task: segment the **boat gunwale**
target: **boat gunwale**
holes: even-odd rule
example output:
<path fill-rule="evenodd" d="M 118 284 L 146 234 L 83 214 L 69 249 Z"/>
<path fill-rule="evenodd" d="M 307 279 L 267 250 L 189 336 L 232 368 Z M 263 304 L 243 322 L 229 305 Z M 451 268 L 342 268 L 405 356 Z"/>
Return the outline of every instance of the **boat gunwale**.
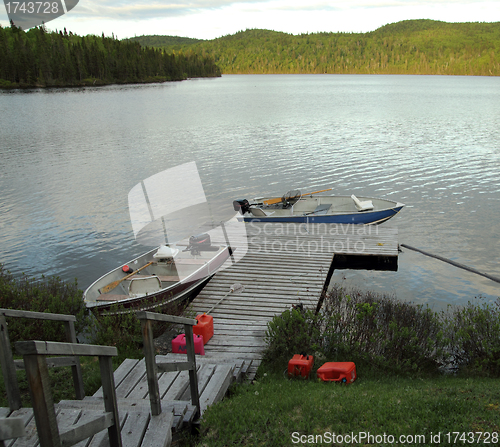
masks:
<path fill-rule="evenodd" d="M 385 198 L 364 196 L 357 196 L 358 199 L 363 200 L 382 201 L 394 204 L 385 208 L 376 209 L 365 211 L 342 211 L 330 212 L 322 215 L 322 216 L 349 215 L 367 214 L 392 210 L 396 208 L 402 208 L 406 206 L 404 203 Z M 305 196 L 301 196 L 298 201 L 311 199 L 330 198 L 334 198 L 351 199 L 351 196 L 345 195 L 325 195 L 317 196 L 307 195 Z M 277 199 L 279 197 L 261 197 L 252 200 L 259 200 L 259 203 L 250 203 L 250 207 L 254 207 L 262 209 L 273 209 L 271 205 L 260 206 L 260 202 L 263 202 L 267 200 Z M 289 217 L 305 217 L 309 214 L 304 214 L 300 215 L 298 214 Z M 263 220 L 271 216 L 262 216 Z M 275 216 L 278 217 L 287 217 L 285 216 Z"/>

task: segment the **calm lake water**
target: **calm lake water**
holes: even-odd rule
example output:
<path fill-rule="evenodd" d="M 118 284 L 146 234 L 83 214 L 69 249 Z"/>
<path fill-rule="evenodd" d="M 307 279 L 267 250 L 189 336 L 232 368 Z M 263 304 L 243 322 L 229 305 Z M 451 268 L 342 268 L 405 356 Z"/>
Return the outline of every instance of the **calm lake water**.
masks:
<path fill-rule="evenodd" d="M 243 75 L 152 85 L 111 86 L 100 88 L 0 92 L 0 260 L 13 274 L 56 275 L 69 280 L 76 278 L 83 289 L 100 275 L 147 250 L 135 242 L 130 221 L 127 198 L 129 191 L 140 181 L 169 168 L 195 160 L 197 165 L 211 212 L 216 221 L 232 217 L 232 199 L 239 197 L 251 198 L 267 194 L 280 195 L 295 187 L 307 192 L 333 187 L 335 193 L 385 197 L 403 202 L 407 205 L 399 215 L 383 225 L 399 229 L 399 242 L 417 247 L 500 277 L 500 78 L 480 77 L 326 75 Z M 337 271 L 333 279 L 346 285 L 390 293 L 400 298 L 441 308 L 449 304 L 463 304 L 479 295 L 492 302 L 500 295 L 498 283 L 405 249 L 399 256 L 399 272 Z"/>

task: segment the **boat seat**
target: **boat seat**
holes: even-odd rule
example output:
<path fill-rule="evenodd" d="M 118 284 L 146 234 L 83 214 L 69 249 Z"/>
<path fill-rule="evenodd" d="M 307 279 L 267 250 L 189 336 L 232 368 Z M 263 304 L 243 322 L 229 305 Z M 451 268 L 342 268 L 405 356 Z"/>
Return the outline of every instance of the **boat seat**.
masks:
<path fill-rule="evenodd" d="M 262 209 L 258 208 L 251 208 L 250 211 L 253 216 L 260 217 L 266 217 L 267 215 Z"/>
<path fill-rule="evenodd" d="M 313 214 L 318 215 L 322 215 L 327 214 L 328 210 L 331 208 L 332 204 L 319 204 L 312 213 Z"/>
<path fill-rule="evenodd" d="M 375 209 L 371 200 L 364 201 L 360 201 L 354 194 L 350 196 L 353 200 L 358 211 L 362 212 L 363 211 L 367 211 Z"/>
<path fill-rule="evenodd" d="M 151 276 L 147 277 L 131 278 L 129 288 L 129 293 L 130 297 L 136 297 L 154 293 L 160 291 L 162 287 L 161 284 L 161 280 L 156 276 Z"/>

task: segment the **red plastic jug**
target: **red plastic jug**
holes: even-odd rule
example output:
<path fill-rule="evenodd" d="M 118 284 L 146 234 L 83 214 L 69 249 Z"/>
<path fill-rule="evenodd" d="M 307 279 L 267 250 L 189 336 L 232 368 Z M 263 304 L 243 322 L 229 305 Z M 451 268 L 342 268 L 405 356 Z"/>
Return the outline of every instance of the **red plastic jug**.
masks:
<path fill-rule="evenodd" d="M 288 364 L 288 376 L 292 377 L 293 376 L 297 376 L 308 377 L 310 373 L 314 363 L 314 357 L 309 355 L 305 355 L 295 354 Z"/>
<path fill-rule="evenodd" d="M 205 345 L 211 338 L 214 334 L 214 330 L 213 317 L 210 315 L 204 314 L 200 314 L 195 317 L 198 322 L 197 325 L 193 326 L 193 333 L 199 335 L 203 336 L 203 341 Z"/>

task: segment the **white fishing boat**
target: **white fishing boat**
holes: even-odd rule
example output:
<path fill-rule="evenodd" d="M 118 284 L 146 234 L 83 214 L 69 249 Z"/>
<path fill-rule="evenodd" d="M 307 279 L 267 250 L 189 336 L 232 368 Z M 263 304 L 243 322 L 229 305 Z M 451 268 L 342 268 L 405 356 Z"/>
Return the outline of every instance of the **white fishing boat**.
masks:
<path fill-rule="evenodd" d="M 153 309 L 171 302 L 187 299 L 196 294 L 201 288 L 222 265 L 230 255 L 231 250 L 227 245 L 215 246 L 211 245 L 209 233 L 190 237 L 188 246 L 177 245 L 161 246 L 149 251 L 119 267 L 105 274 L 88 287 L 84 294 L 84 298 L 87 308 L 101 312 L 117 313 L 122 312 Z"/>

